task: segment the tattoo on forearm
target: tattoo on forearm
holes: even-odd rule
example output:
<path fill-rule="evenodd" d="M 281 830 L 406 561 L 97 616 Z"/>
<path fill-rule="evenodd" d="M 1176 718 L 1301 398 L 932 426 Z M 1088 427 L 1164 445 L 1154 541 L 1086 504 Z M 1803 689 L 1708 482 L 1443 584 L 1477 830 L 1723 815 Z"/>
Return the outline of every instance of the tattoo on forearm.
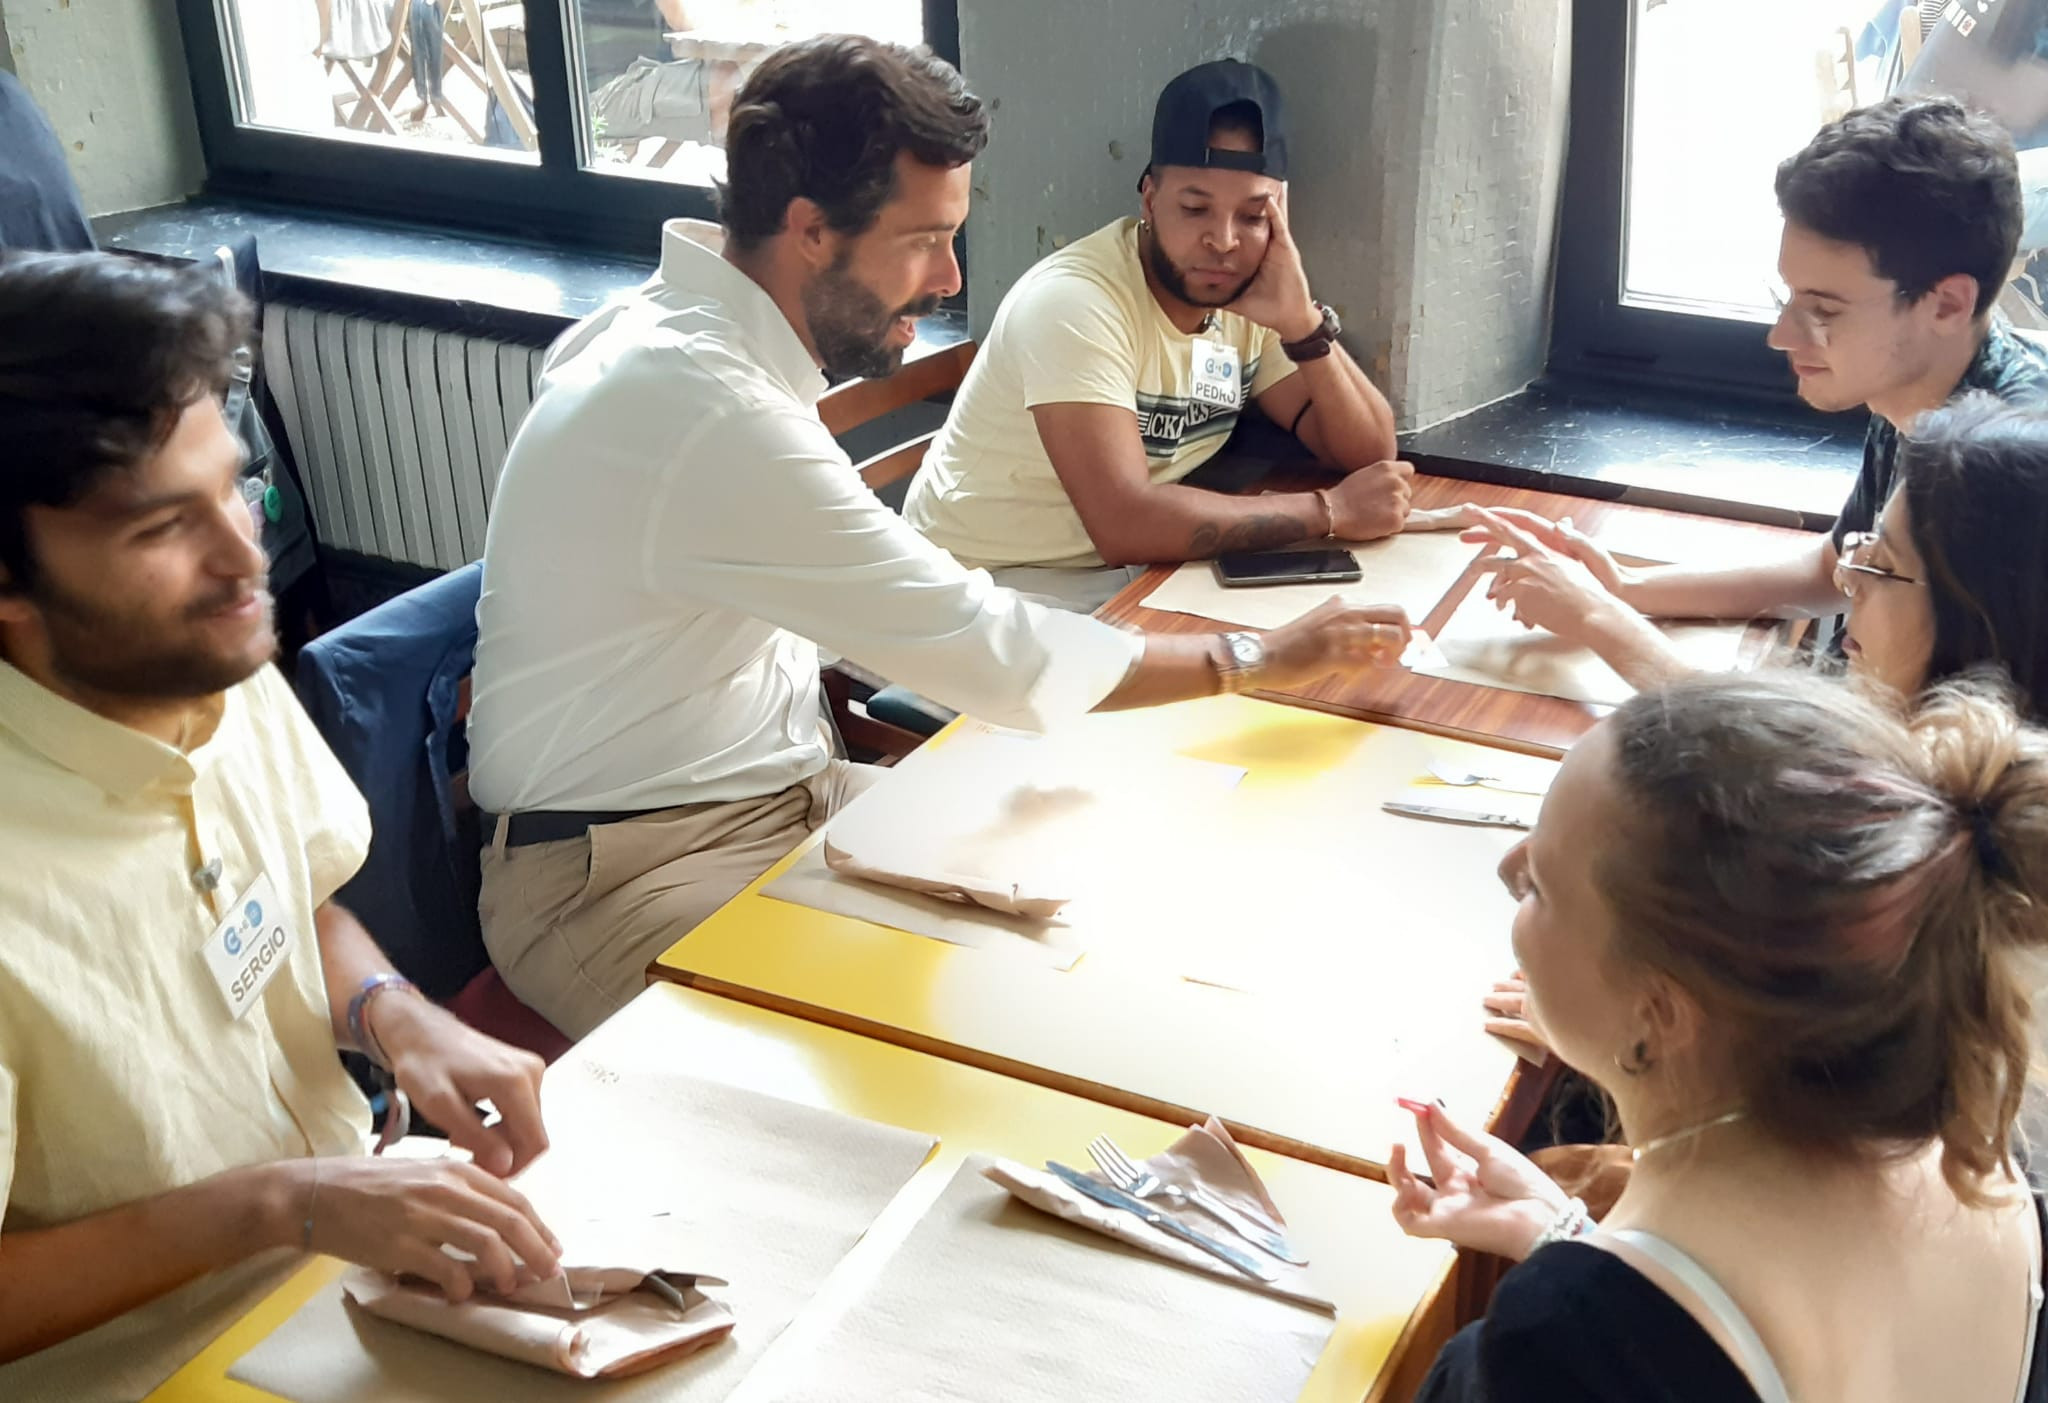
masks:
<path fill-rule="evenodd" d="M 1255 550 L 1293 543 L 1307 538 L 1312 532 L 1300 520 L 1282 513 L 1269 513 L 1249 517 L 1225 527 L 1212 523 L 1205 523 L 1197 527 L 1190 540 L 1190 554 L 1195 559 L 1208 558 L 1228 551 Z"/>

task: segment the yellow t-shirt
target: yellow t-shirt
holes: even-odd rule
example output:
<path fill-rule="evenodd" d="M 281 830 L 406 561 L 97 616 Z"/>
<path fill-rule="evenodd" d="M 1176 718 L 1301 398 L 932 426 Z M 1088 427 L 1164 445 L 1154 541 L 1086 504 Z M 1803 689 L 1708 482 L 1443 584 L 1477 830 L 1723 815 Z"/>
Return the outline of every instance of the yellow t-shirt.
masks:
<path fill-rule="evenodd" d="M 1122 219 L 1054 253 L 1029 269 L 1004 300 L 951 409 L 906 497 L 903 516 L 914 528 L 970 566 L 1049 565 L 1095 568 L 1103 563 L 1044 450 L 1031 409 L 1053 403 L 1111 404 L 1133 410 L 1154 483 L 1178 482 L 1214 455 L 1229 435 L 1241 410 L 1217 408 L 1192 396 L 1195 335 L 1181 332 L 1166 318 L 1144 279 L 1134 219 Z M 1220 310 L 1202 338 L 1237 349 L 1243 404 L 1294 373 L 1276 334 L 1232 312 Z"/>
<path fill-rule="evenodd" d="M 369 1116 L 362 1096 L 339 1064 L 313 922 L 314 910 L 362 865 L 370 828 L 364 801 L 272 667 L 223 694 L 211 735 L 184 752 L 78 707 L 0 662 L 0 985 L 0 1219 L 9 1232 L 54 1226 L 258 1161 L 360 1151 Z M 145 1391 L 206 1340 L 190 1338 L 194 1302 L 220 1296 L 226 1281 L 212 1278 L 0 1371 L 0 1397 L 122 1398 Z M 283 969 L 238 1021 L 202 961 L 201 946 L 259 873 L 267 875 L 296 932 Z M 221 863 L 213 900 L 191 879 L 195 865 Z"/>

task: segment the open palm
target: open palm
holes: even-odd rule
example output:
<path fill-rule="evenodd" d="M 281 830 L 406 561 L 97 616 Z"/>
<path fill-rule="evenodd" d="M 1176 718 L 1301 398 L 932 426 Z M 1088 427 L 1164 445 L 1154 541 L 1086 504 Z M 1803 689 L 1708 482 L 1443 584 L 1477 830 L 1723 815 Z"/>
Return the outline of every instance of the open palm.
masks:
<path fill-rule="evenodd" d="M 1411 1236 L 1447 1239 L 1457 1245 L 1518 1260 L 1528 1255 L 1537 1237 L 1569 1200 L 1563 1190 L 1521 1153 L 1497 1137 L 1465 1131 L 1440 1105 L 1417 1109 L 1417 1130 L 1433 1182 L 1427 1181 L 1408 1168 L 1405 1146 L 1395 1145 L 1389 1157 L 1388 1178 L 1396 1193 L 1393 1211 L 1398 1224 Z"/>

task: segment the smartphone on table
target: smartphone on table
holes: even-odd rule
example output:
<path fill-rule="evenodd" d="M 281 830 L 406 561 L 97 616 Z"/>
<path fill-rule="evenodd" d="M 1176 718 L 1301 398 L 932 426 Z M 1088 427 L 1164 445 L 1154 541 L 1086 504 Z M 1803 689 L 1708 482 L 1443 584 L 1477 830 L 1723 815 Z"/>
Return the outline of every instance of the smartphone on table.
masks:
<path fill-rule="evenodd" d="M 1361 580 L 1362 573 L 1356 557 L 1348 551 L 1331 547 L 1285 551 L 1230 553 L 1219 556 L 1211 563 L 1218 583 L 1226 587 L 1311 583 L 1349 583 Z"/>

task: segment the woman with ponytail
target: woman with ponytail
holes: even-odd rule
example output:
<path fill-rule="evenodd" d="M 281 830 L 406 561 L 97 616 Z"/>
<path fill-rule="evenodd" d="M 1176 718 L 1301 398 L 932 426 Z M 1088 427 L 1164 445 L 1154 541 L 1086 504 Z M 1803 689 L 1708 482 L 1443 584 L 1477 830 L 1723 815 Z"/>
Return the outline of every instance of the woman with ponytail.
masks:
<path fill-rule="evenodd" d="M 1859 1403 L 2048 1403 L 2048 1336 L 2040 1331 L 2043 1217 L 2012 1160 L 2012 1134 L 2030 1062 L 2034 958 L 2048 945 L 2048 735 L 2025 724 L 1998 688 L 1960 681 L 1934 689 L 1911 716 L 1811 675 L 1696 678 L 1628 703 L 1571 752 L 1532 833 L 1503 863 L 1502 877 L 1519 900 L 1513 938 L 1528 984 L 1528 1016 L 1550 1048 L 1612 1096 L 1635 1161 L 1626 1190 L 1601 1224 L 1511 1147 L 1430 1109 L 1419 1114 L 1427 1180 L 1395 1149 L 1388 1168 L 1403 1228 L 1522 1261 L 1501 1283 L 1487 1317 L 1451 1340 L 1420 1397 L 1500 1403 L 1559 1398 L 1657 1403 L 1852 1399 Z"/>

